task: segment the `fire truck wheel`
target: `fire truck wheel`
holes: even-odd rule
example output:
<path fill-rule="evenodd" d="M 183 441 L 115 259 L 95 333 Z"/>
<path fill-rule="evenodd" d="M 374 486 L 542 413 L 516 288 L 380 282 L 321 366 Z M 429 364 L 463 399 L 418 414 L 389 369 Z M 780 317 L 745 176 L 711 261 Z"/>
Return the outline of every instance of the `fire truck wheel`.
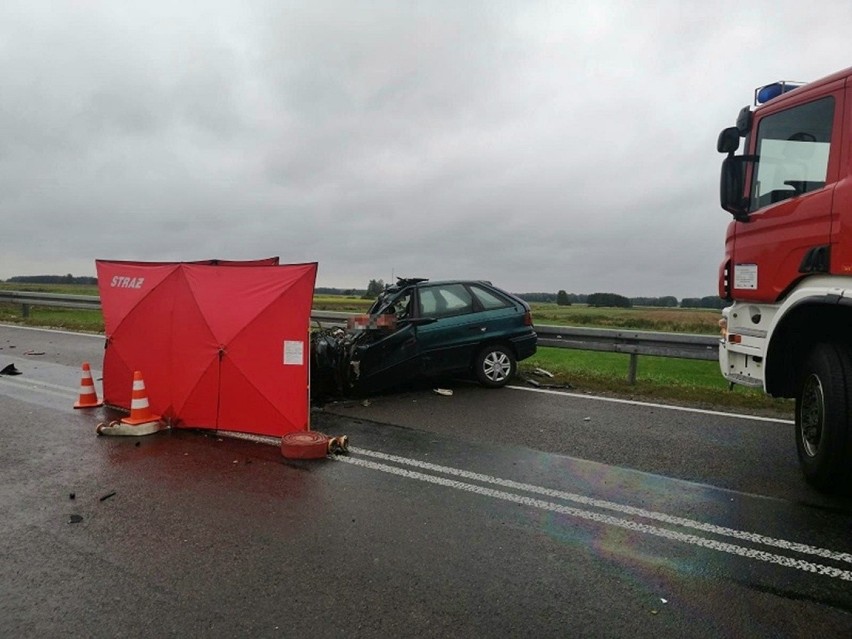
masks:
<path fill-rule="evenodd" d="M 821 343 L 813 346 L 804 366 L 796 400 L 795 423 L 795 435 L 800 466 L 807 481 L 820 491 L 833 492 L 848 488 L 850 474 L 848 469 L 852 458 L 852 429 L 849 424 L 852 417 L 852 357 L 848 348 L 841 344 Z"/>
<path fill-rule="evenodd" d="M 505 386 L 515 374 L 517 366 L 514 355 L 511 349 L 501 344 L 493 344 L 486 346 L 479 351 L 474 364 L 477 378 L 481 384 L 488 387 L 497 388 Z"/>

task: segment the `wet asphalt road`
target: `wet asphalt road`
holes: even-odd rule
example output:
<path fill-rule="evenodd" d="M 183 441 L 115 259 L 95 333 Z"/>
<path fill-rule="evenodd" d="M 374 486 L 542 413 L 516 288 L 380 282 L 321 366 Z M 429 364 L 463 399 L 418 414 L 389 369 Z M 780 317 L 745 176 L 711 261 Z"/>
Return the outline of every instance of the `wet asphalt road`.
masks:
<path fill-rule="evenodd" d="M 852 635 L 852 505 L 848 498 L 830 498 L 811 492 L 798 477 L 789 424 L 520 390 L 490 391 L 458 381 L 451 398 L 432 394 L 428 388 L 326 406 L 312 415 L 314 429 L 351 437 L 352 455 L 310 463 L 284 461 L 276 446 L 180 430 L 136 440 L 94 436 L 96 422 L 115 416 L 107 409 L 71 410 L 78 391 L 81 360 L 100 368 L 101 339 L 0 327 L 0 368 L 13 361 L 24 375 L 0 378 L 2 557 L 0 564 L 0 636 L 490 636 L 706 637 Z"/>

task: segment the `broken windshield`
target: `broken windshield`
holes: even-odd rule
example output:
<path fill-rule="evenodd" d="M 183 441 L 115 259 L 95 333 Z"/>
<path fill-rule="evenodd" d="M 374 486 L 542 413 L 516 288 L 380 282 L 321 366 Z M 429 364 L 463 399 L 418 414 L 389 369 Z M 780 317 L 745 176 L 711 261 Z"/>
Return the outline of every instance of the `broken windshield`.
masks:
<path fill-rule="evenodd" d="M 381 314 L 391 314 L 395 316 L 397 320 L 403 320 L 411 317 L 411 303 L 414 289 L 409 287 L 401 291 L 390 289 L 385 291 L 381 294 L 370 308 L 368 312 L 372 315 Z"/>

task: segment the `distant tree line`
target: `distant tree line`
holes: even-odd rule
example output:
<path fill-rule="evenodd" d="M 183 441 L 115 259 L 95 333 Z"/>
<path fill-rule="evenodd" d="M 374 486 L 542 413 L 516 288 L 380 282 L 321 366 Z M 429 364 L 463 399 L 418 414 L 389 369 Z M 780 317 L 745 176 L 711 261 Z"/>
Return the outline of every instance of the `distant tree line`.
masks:
<path fill-rule="evenodd" d="M 360 297 L 366 294 L 364 289 L 347 289 L 327 287 L 318 287 L 313 291 L 318 295 L 337 295 L 351 297 Z"/>
<path fill-rule="evenodd" d="M 629 308 L 635 306 L 647 307 L 721 309 L 731 304 L 717 296 L 707 296 L 699 298 L 684 298 L 679 302 L 675 296 L 651 297 L 627 297 L 613 293 L 576 294 L 560 290 L 556 294 L 544 292 L 521 293 L 516 295 L 527 302 L 542 303 L 555 303 L 561 306 L 569 306 L 575 304 L 587 304 L 594 307 L 610 307 Z M 11 283 L 38 284 L 60 284 L 97 285 L 97 277 L 66 275 L 14 276 L 4 281 Z M 367 299 L 374 299 L 385 289 L 385 282 L 381 279 L 370 279 L 366 289 L 323 287 L 317 287 L 314 293 L 322 295 L 336 295 L 361 297 Z"/>
<path fill-rule="evenodd" d="M 595 307 L 615 307 L 628 308 L 632 306 L 632 304 L 629 298 L 613 293 L 593 293 L 587 297 L 587 305 Z"/>
<path fill-rule="evenodd" d="M 73 276 L 71 273 L 66 275 L 46 275 L 24 276 L 14 276 L 6 280 L 6 282 L 13 283 L 38 284 L 72 284 L 97 285 L 97 278 L 89 276 Z"/>
<path fill-rule="evenodd" d="M 684 298 L 681 302 L 681 308 L 698 308 L 721 309 L 729 306 L 731 302 L 720 298 L 717 296 L 708 296 L 700 298 Z"/>
<path fill-rule="evenodd" d="M 685 298 L 679 302 L 677 297 L 673 296 L 651 297 L 627 297 L 612 293 L 576 294 L 568 293 L 564 290 L 559 290 L 556 294 L 541 292 L 516 294 L 527 302 L 542 303 L 555 303 L 561 306 L 569 306 L 575 304 L 586 304 L 596 307 L 614 307 L 627 308 L 636 306 L 647 307 L 672 308 L 698 308 L 721 309 L 731 304 L 717 296 L 708 296 L 700 298 Z"/>
<path fill-rule="evenodd" d="M 635 306 L 659 307 L 668 308 L 675 308 L 679 305 L 677 297 L 671 296 L 665 296 L 663 297 L 638 297 L 630 298 L 631 303 Z"/>
<path fill-rule="evenodd" d="M 515 295 L 528 302 L 541 303 L 555 303 L 559 305 L 586 304 L 588 296 L 584 294 L 570 294 L 561 289 L 557 294 L 540 292 L 536 293 L 520 293 Z"/>
<path fill-rule="evenodd" d="M 363 297 L 367 299 L 372 299 L 377 297 L 381 294 L 385 287 L 385 282 L 381 279 L 376 280 L 374 279 L 370 279 L 368 284 L 367 289 Z"/>

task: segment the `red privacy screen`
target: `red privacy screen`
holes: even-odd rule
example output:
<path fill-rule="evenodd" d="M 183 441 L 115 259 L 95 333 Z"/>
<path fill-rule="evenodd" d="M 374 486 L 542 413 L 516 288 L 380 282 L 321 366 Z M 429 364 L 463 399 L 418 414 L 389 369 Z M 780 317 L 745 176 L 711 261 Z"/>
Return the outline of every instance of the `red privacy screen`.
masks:
<path fill-rule="evenodd" d="M 214 260 L 189 263 L 138 262 L 97 260 L 96 264 L 106 335 L 103 374 L 104 402 L 129 410 L 134 370 L 142 372 L 151 410 L 178 428 L 205 428 L 277 436 L 308 428 L 309 402 L 309 323 L 317 263 L 279 265 L 277 258 L 243 262 Z"/>

